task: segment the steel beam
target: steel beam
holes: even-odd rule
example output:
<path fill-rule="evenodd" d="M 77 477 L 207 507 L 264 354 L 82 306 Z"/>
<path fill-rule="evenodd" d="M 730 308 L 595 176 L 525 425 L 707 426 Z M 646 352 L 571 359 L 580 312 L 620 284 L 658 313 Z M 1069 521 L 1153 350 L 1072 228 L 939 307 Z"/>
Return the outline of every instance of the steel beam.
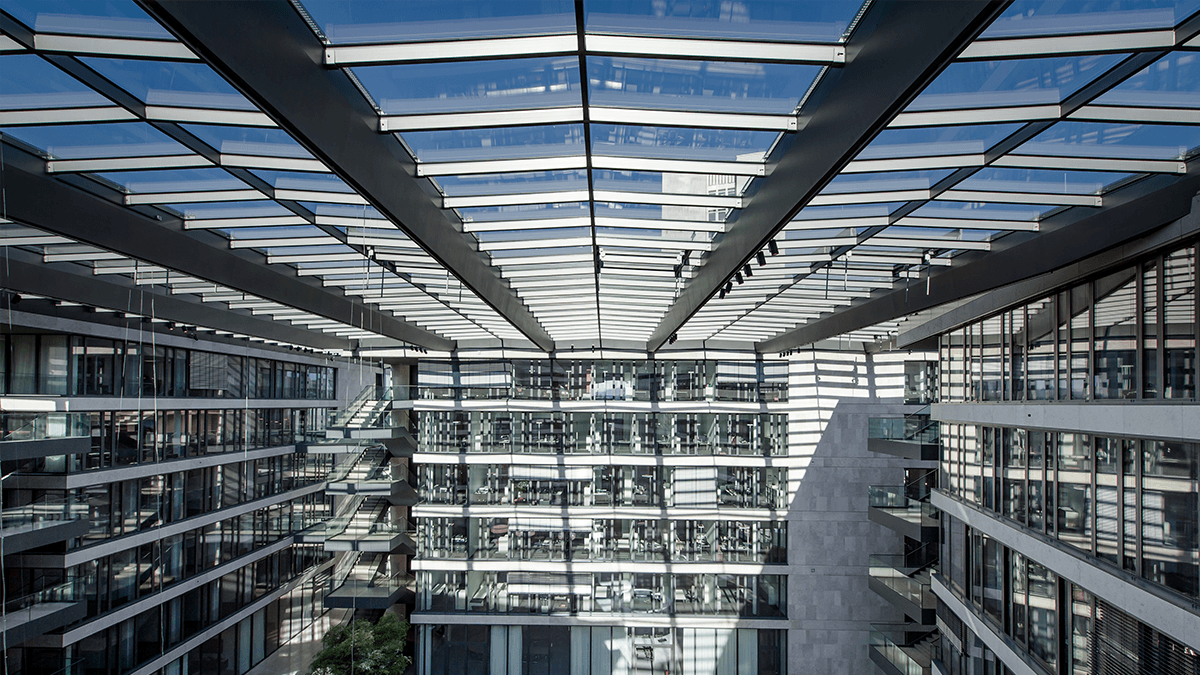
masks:
<path fill-rule="evenodd" d="M 1127 266 L 1131 260 L 1177 244 L 1200 233 L 1200 209 L 1193 198 L 1193 210 L 1189 215 L 1138 239 L 1051 272 L 1015 283 L 967 302 L 925 322 L 901 333 L 895 339 L 895 349 L 907 348 L 917 343 L 963 326 L 1006 308 L 1029 302 L 1067 285 L 1079 282 L 1118 266 Z"/>
<path fill-rule="evenodd" d="M 159 212 L 153 217 L 81 190 L 45 173 L 43 161 L 6 144 L 4 164 L 8 216 L 12 219 L 65 237 L 238 290 L 353 326 L 367 326 L 383 335 L 432 349 L 449 350 L 454 349 L 454 341 L 359 304 L 321 288 L 319 284 L 288 275 L 237 252 L 207 244 L 185 232 L 181 221 Z"/>
<path fill-rule="evenodd" d="M 1043 232 L 1001 250 L 995 250 L 959 267 L 946 268 L 925 283 L 919 282 L 912 288 L 900 288 L 809 323 L 793 331 L 756 344 L 756 350 L 763 353 L 780 352 L 983 293 L 987 293 L 1071 266 L 1080 266 L 1052 278 L 1067 282 L 1087 267 L 1080 262 L 1116 247 L 1129 245 L 1125 252 L 1116 251 L 1116 260 L 1123 260 L 1127 252 L 1139 248 L 1136 240 L 1188 215 L 1192 208 L 1193 198 L 1200 189 L 1200 176 L 1178 177 L 1158 174 L 1105 195 L 1105 206 L 1098 209 L 1073 209 L 1042 221 Z M 999 297 L 1019 302 L 1018 294 Z"/>
<path fill-rule="evenodd" d="M 754 193 L 695 278 L 685 285 L 678 299 L 651 336 L 647 349 L 655 352 L 780 230 L 934 78 L 1007 6 L 1008 2 L 959 0 L 942 2 L 906 2 L 902 0 L 880 0 L 871 4 L 846 46 L 846 66 L 828 70 L 804 106 L 814 112 L 801 118 L 802 128 L 796 135 L 785 135 L 769 159 L 767 177 L 750 185 Z"/>
<path fill-rule="evenodd" d="M 483 301 L 542 349 L 552 349 L 553 341 L 526 306 L 463 236 L 460 225 L 442 212 L 418 182 L 416 164 L 394 137 L 378 132 L 378 114 L 344 71 L 323 66 L 324 48 L 291 3 L 285 0 L 192 2 L 183 0 L 140 0 L 141 5 L 278 124 L 457 277 Z"/>
<path fill-rule="evenodd" d="M 16 249 L 10 249 L 3 273 L 0 277 L 0 287 L 17 292 L 48 297 L 93 307 L 128 312 L 132 306 L 148 314 L 152 302 L 154 317 L 182 324 L 215 329 L 254 336 L 295 345 L 324 350 L 351 350 L 355 347 L 351 341 L 322 333 L 297 328 L 288 324 L 258 318 L 154 291 L 128 283 L 121 283 L 122 277 L 97 278 L 86 268 L 71 264 L 45 264 L 40 261 L 40 256 Z"/>

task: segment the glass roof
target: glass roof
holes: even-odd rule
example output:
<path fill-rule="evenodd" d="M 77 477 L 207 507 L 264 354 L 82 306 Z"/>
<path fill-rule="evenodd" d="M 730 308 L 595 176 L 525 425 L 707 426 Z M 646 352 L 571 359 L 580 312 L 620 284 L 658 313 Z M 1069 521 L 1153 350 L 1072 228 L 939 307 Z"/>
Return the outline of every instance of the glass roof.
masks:
<path fill-rule="evenodd" d="M 611 340 L 624 347 L 646 341 L 686 288 L 741 227 L 754 227 L 755 197 L 781 173 L 780 154 L 807 143 L 806 123 L 816 111 L 853 61 L 856 22 L 873 7 L 860 0 L 742 0 L 738 2 L 584 0 L 579 18 L 571 0 L 300 0 L 296 5 L 349 101 L 388 146 L 407 199 L 429 200 L 414 212 L 468 245 L 556 342 Z M 1200 9 L 1200 0 L 1016 0 L 897 113 L 846 152 L 843 166 L 785 212 L 793 215 L 676 334 L 684 342 L 763 340 L 939 268 L 958 266 L 1008 237 L 1037 237 L 1043 221 L 1069 209 L 1094 210 L 1151 174 L 1183 175 L 1200 144 L 1200 73 L 1193 35 L 1182 28 Z M 322 288 L 456 340 L 527 344 L 521 330 L 445 265 L 414 223 L 390 220 L 373 187 L 342 170 L 278 110 L 181 44 L 132 0 L 0 0 L 0 11 L 34 37 L 7 36 L 0 59 L 0 131 L 6 141 L 44 157 L 48 172 L 130 207 L 180 218 L 195 238 L 318 282 Z M 363 338 L 374 333 L 231 289 L 53 235 L 28 236 L 26 224 L 1 223 L 0 232 L 62 262 L 92 266 L 100 274 L 151 275 L 174 288 L 237 309 L 254 306 L 279 320 Z M 866 336 L 890 329 L 886 321 L 857 333 Z"/>

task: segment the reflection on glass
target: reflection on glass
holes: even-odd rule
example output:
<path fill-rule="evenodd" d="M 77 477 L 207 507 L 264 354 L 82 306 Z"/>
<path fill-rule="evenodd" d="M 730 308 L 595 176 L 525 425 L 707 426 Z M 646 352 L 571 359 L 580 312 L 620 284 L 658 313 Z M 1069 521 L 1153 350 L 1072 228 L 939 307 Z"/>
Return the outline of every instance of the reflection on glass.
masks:
<path fill-rule="evenodd" d="M 592 124 L 593 152 L 598 154 L 688 160 L 721 161 L 760 161 L 779 135 L 775 132 L 723 129 L 703 129 L 600 124 Z"/>
<path fill-rule="evenodd" d="M 1 8 L 38 33 L 75 34 L 114 37 L 173 40 L 173 36 L 148 15 L 132 0 L 110 0 L 102 3 L 85 0 L 61 0 L 57 2 L 44 2 L 40 0 L 5 0 Z"/>
<path fill-rule="evenodd" d="M 1126 55 L 1098 55 L 991 61 L 962 61 L 951 64 L 908 106 L 907 111 L 940 110 L 1057 104 L 1123 59 Z"/>
<path fill-rule="evenodd" d="M 572 0 L 462 0 L 452 3 L 435 0 L 407 0 L 401 3 L 390 0 L 304 0 L 303 6 L 316 22 L 325 36 L 334 44 L 379 43 L 494 37 L 523 36 L 574 32 L 576 24 Z"/>
<path fill-rule="evenodd" d="M 1020 128 L 1020 124 L 985 124 L 981 125 L 926 128 L 887 129 L 878 134 L 872 142 L 857 156 L 855 160 L 931 156 L 964 155 L 981 154 L 1004 138 Z"/>
<path fill-rule="evenodd" d="M 822 69 L 811 65 L 720 62 L 589 56 L 587 63 L 590 82 L 589 101 L 591 105 L 636 108 L 767 114 L 788 114 L 793 112 Z"/>
<path fill-rule="evenodd" d="M 582 103 L 579 87 L 578 57 L 554 57 L 487 61 L 477 61 L 356 67 L 353 71 L 384 114 L 420 114 L 578 106 Z"/>
<path fill-rule="evenodd" d="M 25 110 L 49 108 L 66 108 L 114 105 L 110 101 L 36 55 L 16 54 L 0 56 L 0 110 Z"/>
<path fill-rule="evenodd" d="M 64 159 L 85 159 L 174 155 L 192 155 L 190 150 L 148 124 L 140 122 L 49 126 L 36 126 L 0 129 L 5 134 L 40 149 L 53 158 Z"/>
<path fill-rule="evenodd" d="M 206 64 L 169 61 L 132 60 L 105 58 L 83 58 L 86 64 L 148 105 L 162 106 L 240 110 L 258 110 L 255 106 L 246 99 Z"/>
<path fill-rule="evenodd" d="M 647 3 L 631 3 L 620 0 L 585 0 L 586 28 L 588 32 L 677 37 L 690 37 L 832 43 L 840 41 L 862 4 L 857 0 L 741 0 L 735 2 L 690 2 L 675 0 Z"/>
<path fill-rule="evenodd" d="M 991 38 L 1145 30 L 1173 27 L 1200 8 L 1200 3 L 1195 0 L 1131 2 L 1116 0 L 1091 1 L 1087 0 L 1016 0 L 987 28 L 982 37 Z"/>
<path fill-rule="evenodd" d="M 1187 158 L 1200 143 L 1200 128 L 1178 125 L 1126 123 L 1104 123 L 1063 121 L 1057 123 L 1031 140 L 1018 147 L 1014 152 L 1020 155 L 1026 155 L 1167 160 Z"/>
<path fill-rule="evenodd" d="M 439 131 L 407 132 L 399 135 L 422 162 L 470 161 L 565 156 L 583 153 L 583 125 L 560 124 L 552 125 L 521 127 L 506 127 L 483 129 L 460 129 Z"/>

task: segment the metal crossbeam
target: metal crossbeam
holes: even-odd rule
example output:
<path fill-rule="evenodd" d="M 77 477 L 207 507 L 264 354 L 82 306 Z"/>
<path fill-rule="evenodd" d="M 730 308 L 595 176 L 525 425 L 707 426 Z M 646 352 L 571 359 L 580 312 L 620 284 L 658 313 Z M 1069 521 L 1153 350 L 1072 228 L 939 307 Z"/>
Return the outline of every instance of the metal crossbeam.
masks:
<path fill-rule="evenodd" d="M 322 46 L 292 5 L 284 0 L 245 3 L 233 1 L 195 3 L 177 0 L 142 0 L 141 5 L 300 143 L 406 233 L 491 308 L 542 349 L 552 349 L 553 341 L 529 310 L 462 235 L 460 225 L 442 212 L 416 178 L 416 165 L 394 138 L 378 131 L 378 115 L 344 71 L 324 67 L 319 56 Z"/>
<path fill-rule="evenodd" d="M 6 143 L 4 161 L 8 214 L 11 219 L 81 242 L 268 299 L 349 325 L 366 327 L 383 335 L 432 349 L 449 350 L 455 348 L 453 341 L 325 290 L 318 284 L 284 274 L 246 255 L 207 243 L 183 231 L 182 222 L 160 212 L 151 216 L 83 191 L 45 173 L 44 161 Z"/>
<path fill-rule="evenodd" d="M 1079 266 L 1082 261 L 1114 247 L 1122 246 L 1191 213 L 1194 196 L 1200 188 L 1200 177 L 1157 175 L 1105 195 L 1105 206 L 1099 209 L 1072 210 L 1042 221 L 1043 231 L 1003 250 L 990 252 L 960 267 L 952 267 L 932 276 L 928 284 L 919 282 L 912 288 L 900 288 L 807 324 L 793 331 L 756 344 L 756 350 L 763 353 L 784 351 L 983 293 L 989 292 L 1070 266 Z M 1079 274 L 1070 272 L 1056 277 L 1064 280 L 1075 278 Z M 1002 297 L 1018 298 L 1020 291 L 1015 289 L 1012 295 L 1002 293 Z M 1123 259 L 1134 254 L 1123 250 L 1117 259 Z"/>
<path fill-rule="evenodd" d="M 126 311 L 133 307 L 149 314 L 152 306 L 154 318 L 189 325 L 254 336 L 295 345 L 318 349 L 351 350 L 355 345 L 349 340 L 207 305 L 178 296 L 152 291 L 116 276 L 102 280 L 95 277 L 88 268 L 67 264 L 43 264 L 38 255 L 10 248 L 1 286 L 9 290 L 39 295 L 97 308 Z"/>
<path fill-rule="evenodd" d="M 801 118 L 804 127 L 797 134 L 785 136 L 769 160 L 769 176 L 751 185 L 752 197 L 698 273 L 684 288 L 677 301 L 654 332 L 646 348 L 655 352 L 782 228 L 939 73 L 1007 6 L 1007 2 L 954 1 L 925 3 L 883 0 L 871 4 L 846 46 L 846 66 L 828 71 L 805 104 L 815 112 Z"/>

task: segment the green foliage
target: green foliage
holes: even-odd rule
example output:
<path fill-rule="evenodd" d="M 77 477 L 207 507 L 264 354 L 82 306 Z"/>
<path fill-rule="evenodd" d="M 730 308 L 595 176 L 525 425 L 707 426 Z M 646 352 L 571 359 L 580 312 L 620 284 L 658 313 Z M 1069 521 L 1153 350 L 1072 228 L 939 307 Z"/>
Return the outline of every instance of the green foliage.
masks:
<path fill-rule="evenodd" d="M 362 619 L 331 628 L 323 638 L 324 647 L 311 664 L 309 675 L 401 675 L 410 663 L 410 659 L 403 655 L 409 624 L 388 613 L 374 624 Z"/>

